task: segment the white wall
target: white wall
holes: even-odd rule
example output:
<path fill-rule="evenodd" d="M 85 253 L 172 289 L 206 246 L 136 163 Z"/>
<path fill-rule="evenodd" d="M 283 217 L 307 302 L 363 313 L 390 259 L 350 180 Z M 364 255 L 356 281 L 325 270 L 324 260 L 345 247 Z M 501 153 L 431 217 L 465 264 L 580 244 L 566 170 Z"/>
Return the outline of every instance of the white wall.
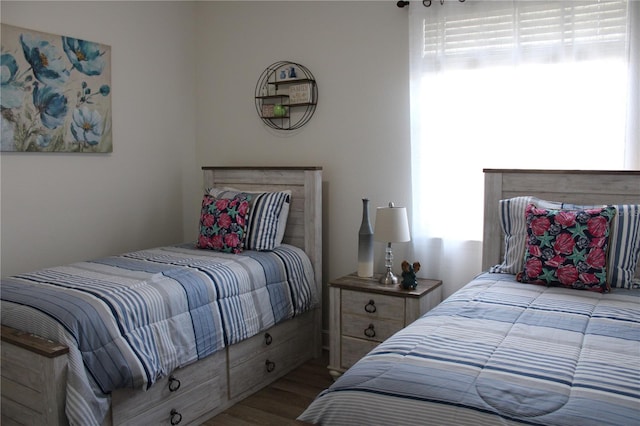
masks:
<path fill-rule="evenodd" d="M 194 12 L 193 3 L 155 2 L 17 2 L 3 0 L 0 5 L 2 23 L 104 43 L 112 47 L 112 113 L 114 150 L 112 154 L 42 154 L 2 153 L 0 160 L 1 194 L 1 272 L 3 276 L 47 266 L 72 262 L 130 250 L 183 241 L 184 227 L 193 223 L 185 217 L 193 214 L 191 207 L 185 215 L 187 194 L 199 183 L 199 174 L 195 174 L 195 103 L 193 30 Z"/>
<path fill-rule="evenodd" d="M 238 2 L 203 2 L 198 4 L 197 21 L 198 74 L 197 159 L 199 165 L 316 165 L 324 167 L 325 212 L 324 221 L 325 281 L 357 270 L 357 236 L 362 214 L 362 197 L 369 197 L 373 208 L 395 201 L 397 205 L 410 205 L 410 169 L 408 53 L 408 13 L 390 1 Z M 297 62 L 309 68 L 316 78 L 319 90 L 319 105 L 310 122 L 297 132 L 276 132 L 264 125 L 255 111 L 254 90 L 261 73 L 267 66 L 281 60 Z M 382 272 L 384 244 L 378 243 L 376 249 L 377 269 Z M 405 244 L 397 244 L 396 259 L 402 259 Z"/>
<path fill-rule="evenodd" d="M 63 155 L 3 154 L 0 162 L 2 182 L 2 275 L 135 249 L 195 238 L 201 190 L 201 165 L 316 165 L 324 167 L 324 281 L 355 271 L 357 264 L 357 235 L 361 218 L 361 197 L 370 197 L 372 210 L 391 201 L 410 207 L 410 168 L 408 53 L 408 10 L 396 8 L 394 1 L 116 2 L 1 2 L 2 22 L 104 43 L 112 46 L 114 154 L 107 155 Z M 281 59 L 305 64 L 316 75 L 320 100 L 315 114 L 309 123 L 297 132 L 276 132 L 267 128 L 255 113 L 254 86 L 264 68 Z M 407 243 L 394 245 L 397 271 L 409 248 Z M 384 244 L 376 243 L 376 269 L 382 272 Z"/>
<path fill-rule="evenodd" d="M 408 11 L 397 8 L 394 1 L 236 1 L 198 3 L 196 27 L 198 31 L 197 42 L 198 71 L 196 79 L 198 92 L 197 125 L 197 165 L 316 165 L 324 168 L 324 282 L 357 270 L 357 235 L 361 221 L 363 196 L 371 199 L 372 220 L 377 206 L 387 205 L 389 201 L 410 207 L 411 182 L 410 169 Z M 315 75 L 319 90 L 319 100 L 316 112 L 309 123 L 298 131 L 280 132 L 269 129 L 258 117 L 254 102 L 255 85 L 263 70 L 271 64 L 283 60 L 301 63 Z M 394 249 L 397 273 L 409 244 L 395 244 Z M 376 243 L 376 271 L 384 270 L 384 243 Z M 325 303 L 325 326 L 329 320 Z"/>

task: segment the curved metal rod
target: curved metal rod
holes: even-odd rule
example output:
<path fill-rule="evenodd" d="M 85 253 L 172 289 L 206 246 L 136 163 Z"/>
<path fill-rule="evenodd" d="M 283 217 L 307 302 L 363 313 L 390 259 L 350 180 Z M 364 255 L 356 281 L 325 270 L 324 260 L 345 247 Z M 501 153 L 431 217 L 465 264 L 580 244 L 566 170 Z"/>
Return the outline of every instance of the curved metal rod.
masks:
<path fill-rule="evenodd" d="M 410 1 L 404 0 L 398 0 L 396 4 L 398 8 L 403 8 L 410 5 Z M 432 0 L 422 0 L 422 4 L 426 7 L 430 7 L 432 3 Z M 440 0 L 440 4 L 442 5 L 444 4 L 444 0 Z M 462 3 L 466 1 L 467 0 L 457 0 Z"/>

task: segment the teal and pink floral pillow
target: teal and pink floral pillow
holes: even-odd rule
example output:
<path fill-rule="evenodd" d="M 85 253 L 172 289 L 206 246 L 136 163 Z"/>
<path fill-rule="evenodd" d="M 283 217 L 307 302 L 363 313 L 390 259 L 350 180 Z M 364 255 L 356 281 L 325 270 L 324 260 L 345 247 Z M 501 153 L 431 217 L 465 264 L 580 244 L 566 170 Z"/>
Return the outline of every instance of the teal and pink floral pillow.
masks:
<path fill-rule="evenodd" d="M 200 220 L 200 228 L 198 240 L 196 244 L 198 248 L 237 254 L 243 251 L 243 242 L 247 227 L 247 219 L 249 208 L 249 203 L 246 194 L 239 194 L 232 198 L 227 199 L 223 198 L 217 198 L 209 194 L 205 194 L 202 201 L 202 206 Z"/>
<path fill-rule="evenodd" d="M 606 268 L 611 219 L 616 215 L 616 209 L 612 206 L 580 210 L 562 210 L 538 208 L 532 204 L 525 209 L 527 228 L 527 238 L 523 270 L 518 276 L 518 280 L 522 282 L 603 292 L 609 290 Z"/>

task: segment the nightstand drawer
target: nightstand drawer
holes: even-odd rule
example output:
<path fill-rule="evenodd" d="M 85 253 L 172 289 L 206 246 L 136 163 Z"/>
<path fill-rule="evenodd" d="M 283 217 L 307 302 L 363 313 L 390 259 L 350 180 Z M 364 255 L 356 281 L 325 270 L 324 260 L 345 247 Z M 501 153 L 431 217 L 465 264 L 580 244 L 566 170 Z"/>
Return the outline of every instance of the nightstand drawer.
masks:
<path fill-rule="evenodd" d="M 340 367 L 344 369 L 348 369 L 360 359 L 377 346 L 378 346 L 379 342 L 370 341 L 343 336 L 341 339 L 341 363 Z"/>
<path fill-rule="evenodd" d="M 377 342 L 381 342 L 389 337 L 404 327 L 402 315 L 396 320 L 387 319 L 383 320 L 368 318 L 361 315 L 356 315 L 347 313 L 343 313 L 342 318 L 342 335 L 354 337 L 361 339 L 369 340 Z"/>
<path fill-rule="evenodd" d="M 405 302 L 404 298 L 364 292 L 347 290 L 342 290 L 342 313 L 363 315 L 371 319 L 396 319 L 400 318 L 400 322 L 404 316 L 404 312 Z"/>

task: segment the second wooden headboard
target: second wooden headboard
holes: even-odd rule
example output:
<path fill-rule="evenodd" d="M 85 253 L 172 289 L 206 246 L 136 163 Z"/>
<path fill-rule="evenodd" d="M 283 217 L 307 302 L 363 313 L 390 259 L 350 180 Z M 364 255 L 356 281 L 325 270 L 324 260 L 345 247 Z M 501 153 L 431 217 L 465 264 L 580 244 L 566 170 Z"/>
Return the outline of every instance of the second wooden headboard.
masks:
<path fill-rule="evenodd" d="M 504 169 L 485 169 L 484 219 L 482 267 L 485 272 L 489 267 L 501 263 L 504 253 L 504 236 L 501 231 L 498 218 L 499 200 L 519 196 L 530 195 L 546 200 L 588 205 L 601 204 L 640 204 L 640 171 L 592 171 L 570 170 L 526 170 Z"/>

